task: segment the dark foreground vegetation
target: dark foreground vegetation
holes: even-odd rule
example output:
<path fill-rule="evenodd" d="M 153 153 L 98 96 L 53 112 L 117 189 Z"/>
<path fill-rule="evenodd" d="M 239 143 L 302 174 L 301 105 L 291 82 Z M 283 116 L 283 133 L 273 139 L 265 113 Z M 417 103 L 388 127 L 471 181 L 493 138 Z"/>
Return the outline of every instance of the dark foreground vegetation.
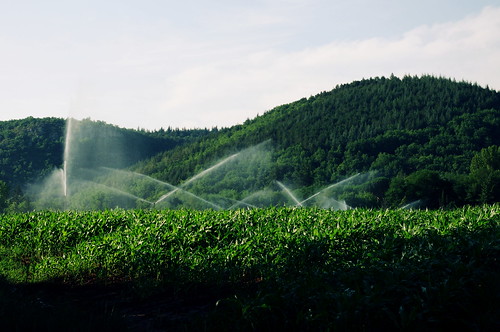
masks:
<path fill-rule="evenodd" d="M 0 223 L 0 313 L 2 330 L 181 330 L 244 331 L 257 330 L 424 331 L 498 331 L 500 327 L 500 205 L 486 205 L 445 211 L 405 210 L 357 210 L 339 211 L 299 208 L 277 208 L 227 211 L 151 210 L 84 212 L 44 212 L 2 215 Z"/>

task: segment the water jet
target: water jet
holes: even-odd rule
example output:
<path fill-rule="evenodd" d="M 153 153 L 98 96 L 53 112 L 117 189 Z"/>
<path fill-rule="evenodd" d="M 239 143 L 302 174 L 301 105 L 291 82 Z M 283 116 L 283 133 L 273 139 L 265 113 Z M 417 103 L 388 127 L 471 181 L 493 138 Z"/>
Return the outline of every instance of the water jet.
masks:
<path fill-rule="evenodd" d="M 282 182 L 278 181 L 276 181 L 276 182 L 289 197 L 294 201 L 296 206 L 302 206 L 302 204 L 289 189 L 289 188 L 285 186 Z"/>

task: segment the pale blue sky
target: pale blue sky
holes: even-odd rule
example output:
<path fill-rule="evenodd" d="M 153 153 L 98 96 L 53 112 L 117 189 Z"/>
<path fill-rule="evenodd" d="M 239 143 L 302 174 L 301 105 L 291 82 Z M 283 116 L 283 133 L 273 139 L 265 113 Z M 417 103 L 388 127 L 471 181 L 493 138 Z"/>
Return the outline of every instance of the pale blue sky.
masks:
<path fill-rule="evenodd" d="M 0 120 L 47 116 L 84 118 L 88 117 L 129 128 L 194 127 L 231 126 L 280 105 L 333 88 L 338 84 L 374 76 L 434 74 L 474 82 L 500 90 L 500 0 L 373 0 L 327 1 L 323 0 L 195 1 L 126 0 L 46 1 L 0 0 Z"/>

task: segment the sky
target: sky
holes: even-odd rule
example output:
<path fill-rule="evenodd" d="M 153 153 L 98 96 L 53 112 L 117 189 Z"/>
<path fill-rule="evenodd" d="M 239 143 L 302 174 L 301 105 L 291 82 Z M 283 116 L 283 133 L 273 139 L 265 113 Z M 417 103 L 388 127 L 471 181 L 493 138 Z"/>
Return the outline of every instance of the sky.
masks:
<path fill-rule="evenodd" d="M 0 121 L 28 117 L 91 118 L 126 128 L 154 130 L 162 128 L 198 128 L 227 127 L 244 122 L 277 106 L 333 89 L 337 85 L 375 76 L 436 75 L 471 82 L 500 91 L 500 0 L 244 0 L 178 1 L 162 0 L 0 0 Z"/>

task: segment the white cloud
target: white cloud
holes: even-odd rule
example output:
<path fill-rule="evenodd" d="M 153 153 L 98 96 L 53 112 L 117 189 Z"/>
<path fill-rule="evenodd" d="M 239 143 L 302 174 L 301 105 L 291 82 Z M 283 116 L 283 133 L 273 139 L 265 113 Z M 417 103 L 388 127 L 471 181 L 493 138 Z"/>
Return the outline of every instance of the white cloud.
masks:
<path fill-rule="evenodd" d="M 500 90 L 500 7 L 486 7 L 479 13 L 453 22 L 420 26 L 397 36 L 351 40 L 332 37 L 331 42 L 322 44 L 294 43 L 294 34 L 309 23 L 299 22 L 301 11 L 308 9 L 304 0 L 284 0 L 279 4 L 265 0 L 266 8 L 247 7 L 230 7 L 226 12 L 212 7 L 210 16 L 205 17 L 198 11 L 196 18 L 202 18 L 199 28 L 188 28 L 157 19 L 150 23 L 122 21 L 116 30 L 111 29 L 111 21 L 102 26 L 98 18 L 90 32 L 81 28 L 81 23 L 62 31 L 52 28 L 30 37 L 18 37 L 0 32 L 2 74 L 0 78 L 0 106 L 2 117 L 15 118 L 27 116 L 61 116 L 90 117 L 122 126 L 136 128 L 230 126 L 277 106 L 333 88 L 337 84 L 374 76 L 434 74 L 471 81 Z M 312 18 L 312 12 L 306 12 L 303 17 Z M 328 36 L 330 31 L 323 31 L 323 35 Z"/>
<path fill-rule="evenodd" d="M 232 59 L 216 59 L 207 64 L 185 70 L 169 80 L 162 106 L 165 111 L 178 112 L 197 125 L 232 125 L 278 105 L 333 88 L 336 84 L 373 76 L 406 75 L 434 74 L 471 81 L 500 90 L 500 8 L 487 7 L 481 13 L 456 22 L 419 27 L 406 33 L 396 40 L 378 38 L 340 43 L 336 42 L 296 52 L 285 52 L 274 50 L 243 53 Z"/>

